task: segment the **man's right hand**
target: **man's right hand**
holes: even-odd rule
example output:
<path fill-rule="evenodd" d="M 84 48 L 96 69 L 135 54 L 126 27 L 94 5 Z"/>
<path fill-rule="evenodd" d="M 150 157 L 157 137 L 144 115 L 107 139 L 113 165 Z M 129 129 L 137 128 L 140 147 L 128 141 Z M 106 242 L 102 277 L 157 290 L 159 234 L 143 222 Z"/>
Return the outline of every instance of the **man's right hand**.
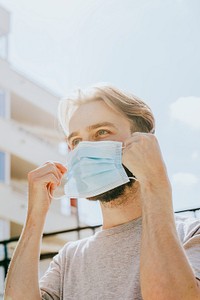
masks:
<path fill-rule="evenodd" d="M 41 299 L 39 284 L 38 279 L 39 265 L 40 249 L 41 241 L 45 219 L 51 203 L 51 195 L 61 182 L 63 176 L 67 170 L 63 165 L 57 162 L 48 162 L 32 171 L 28 174 L 29 188 L 29 194 L 27 218 L 18 243 L 13 255 L 8 272 L 5 285 L 5 299 Z"/>
<path fill-rule="evenodd" d="M 51 199 L 50 195 L 53 195 L 54 190 L 61 184 L 62 177 L 66 173 L 67 169 L 60 163 L 56 162 L 48 162 L 43 165 L 32 171 L 28 175 L 29 188 L 28 211 L 28 215 L 34 215 L 38 217 L 45 217 L 49 209 L 51 203 Z"/>

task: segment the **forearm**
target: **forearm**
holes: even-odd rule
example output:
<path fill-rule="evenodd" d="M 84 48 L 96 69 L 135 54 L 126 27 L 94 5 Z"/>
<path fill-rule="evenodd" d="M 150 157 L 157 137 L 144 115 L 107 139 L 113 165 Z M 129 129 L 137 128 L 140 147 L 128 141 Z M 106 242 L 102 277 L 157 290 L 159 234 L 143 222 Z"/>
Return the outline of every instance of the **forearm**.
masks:
<path fill-rule="evenodd" d="M 143 212 L 142 236 L 141 249 L 141 267 L 140 271 L 141 279 L 141 287 L 144 300 L 154 299 L 159 300 L 185 300 L 183 299 L 194 300 L 200 299 L 200 293 L 198 289 L 196 280 L 179 240 L 176 230 L 173 211 L 170 188 L 155 191 L 148 187 L 143 193 L 144 196 L 142 208 Z"/>
<path fill-rule="evenodd" d="M 44 223 L 44 220 L 37 220 L 37 218 L 33 216 L 28 216 L 27 220 L 22 233 L 18 244 L 13 255 L 6 280 L 5 296 L 5 300 L 25 299 L 30 300 L 37 300 L 41 299 L 40 294 L 38 276 L 39 261 L 40 251 L 40 246 Z"/>

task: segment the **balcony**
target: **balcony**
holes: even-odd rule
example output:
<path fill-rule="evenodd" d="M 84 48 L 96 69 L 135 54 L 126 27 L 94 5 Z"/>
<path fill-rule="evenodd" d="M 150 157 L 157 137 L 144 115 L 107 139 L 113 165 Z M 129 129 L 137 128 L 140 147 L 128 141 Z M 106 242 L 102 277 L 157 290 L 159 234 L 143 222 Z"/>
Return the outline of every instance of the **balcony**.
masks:
<path fill-rule="evenodd" d="M 0 188 L 1 192 L 0 203 L 1 210 L 0 211 L 0 218 L 11 221 L 15 223 L 23 225 L 25 220 L 27 209 L 27 182 L 25 181 L 13 180 L 10 185 L 6 184 L 0 182 Z M 62 213 L 60 200 L 53 200 L 45 223 L 44 232 L 49 233 L 47 232 L 64 230 L 68 228 L 73 228 L 77 227 L 77 216 L 69 211 L 68 215 Z M 66 198 L 66 207 L 69 200 Z"/>
<path fill-rule="evenodd" d="M 0 37 L 3 36 L 8 35 L 8 34 L 10 30 L 10 13 L 6 10 L 0 6 Z"/>
<path fill-rule="evenodd" d="M 54 94 L 53 92 L 43 87 L 38 83 L 27 78 L 26 75 L 19 72 L 12 67 L 9 62 L 5 60 L 0 58 L 0 87 L 1 87 L 11 92 L 24 99 L 28 102 L 37 107 L 42 111 L 48 113 L 52 116 L 57 117 L 57 109 L 59 98 L 59 96 Z"/>
<path fill-rule="evenodd" d="M 41 138 L 37 133 L 34 133 L 34 125 L 31 133 L 31 126 L 27 126 L 18 122 L 11 120 L 0 118 L 0 131 L 1 141 L 0 150 L 4 151 L 19 157 L 35 165 L 40 165 L 49 160 L 59 161 L 63 163 L 65 162 L 65 157 L 59 153 L 57 146 L 55 143 L 48 141 L 48 139 Z M 40 134 L 43 132 L 41 130 Z M 38 128 L 35 129 L 38 131 Z"/>

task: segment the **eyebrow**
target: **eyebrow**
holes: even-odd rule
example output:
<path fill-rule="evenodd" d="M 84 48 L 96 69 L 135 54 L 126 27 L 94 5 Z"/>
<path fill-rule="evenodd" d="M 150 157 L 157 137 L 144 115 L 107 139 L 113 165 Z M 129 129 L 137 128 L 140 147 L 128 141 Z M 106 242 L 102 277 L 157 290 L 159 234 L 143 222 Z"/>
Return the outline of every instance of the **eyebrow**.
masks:
<path fill-rule="evenodd" d="M 86 128 L 88 132 L 89 131 L 96 129 L 100 127 L 106 126 L 108 127 L 112 127 L 116 129 L 115 125 L 113 123 L 109 122 L 100 122 L 102 123 L 97 123 L 93 125 L 91 125 Z M 67 138 L 68 143 L 70 140 L 71 139 L 75 136 L 79 135 L 79 133 L 77 130 L 76 132 L 72 132 Z"/>

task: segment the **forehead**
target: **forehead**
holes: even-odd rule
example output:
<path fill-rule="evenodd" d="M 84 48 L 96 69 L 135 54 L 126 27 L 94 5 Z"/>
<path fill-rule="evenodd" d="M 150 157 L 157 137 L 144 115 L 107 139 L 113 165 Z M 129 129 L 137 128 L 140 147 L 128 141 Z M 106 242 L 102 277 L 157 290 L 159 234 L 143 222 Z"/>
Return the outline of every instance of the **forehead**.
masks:
<path fill-rule="evenodd" d="M 130 122 L 124 115 L 119 112 L 116 111 L 110 107 L 103 101 L 99 100 L 101 101 L 92 101 L 81 104 L 73 113 L 69 121 L 69 134 L 75 131 L 79 131 L 84 129 L 92 125 L 103 122 L 108 122 L 112 123 L 117 126 L 130 126 Z"/>

